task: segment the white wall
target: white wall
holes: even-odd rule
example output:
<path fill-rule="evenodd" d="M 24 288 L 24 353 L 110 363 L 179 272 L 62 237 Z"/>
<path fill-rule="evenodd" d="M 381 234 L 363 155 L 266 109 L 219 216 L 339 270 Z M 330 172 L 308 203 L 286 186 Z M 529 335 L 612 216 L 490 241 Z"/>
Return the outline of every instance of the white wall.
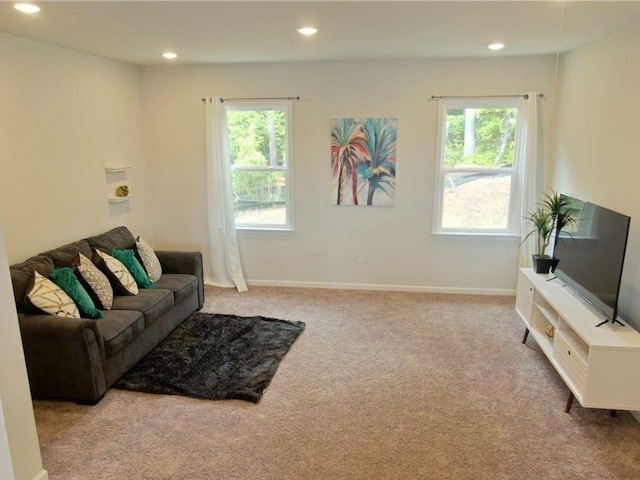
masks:
<path fill-rule="evenodd" d="M 39 252 L 124 224 L 140 231 L 146 217 L 143 212 L 147 197 L 145 187 L 146 171 L 141 130 L 141 84 L 139 68 L 9 35 L 0 34 L 0 182 L 0 222 L 4 228 L 4 239 L 0 231 L 0 394 L 3 419 L 0 423 L 0 459 L 11 458 L 11 464 L 2 462 L 0 477 L 20 480 L 45 479 L 47 475 L 42 466 L 8 266 Z M 126 182 L 137 195 L 130 203 L 110 207 L 106 198 L 117 182 Z M 125 163 L 135 166 L 126 176 L 105 177 L 104 165 Z"/>
<path fill-rule="evenodd" d="M 640 25 L 636 24 L 603 40 L 565 55 L 561 59 L 557 121 L 558 126 L 550 178 L 551 187 L 628 215 L 632 218 L 620 296 L 620 315 L 640 330 L 640 242 L 640 197 L 638 183 L 640 176 L 640 149 L 638 145 L 640 98 L 638 83 L 640 76 Z"/>
<path fill-rule="evenodd" d="M 431 95 L 478 95 L 519 93 L 533 89 L 548 95 L 543 108 L 553 109 L 554 57 L 545 57 L 464 60 L 323 62 L 310 63 L 151 67 L 143 69 L 143 108 L 152 184 L 156 192 L 154 208 L 164 215 L 153 215 L 155 236 L 161 248 L 203 248 L 205 219 L 204 146 L 204 108 L 199 99 L 207 95 L 235 97 L 302 96 L 294 105 L 294 197 L 295 233 L 239 233 L 246 278 L 258 281 L 366 284 L 473 289 L 513 290 L 516 278 L 519 241 L 446 239 L 431 237 L 437 103 L 427 101 Z M 330 204 L 330 119 L 341 117 L 398 117 L 398 148 L 396 205 L 392 208 L 335 207 Z M 355 251 L 363 251 L 365 263 L 355 263 Z"/>
<path fill-rule="evenodd" d="M 0 398 L 0 478 L 10 480 L 14 480 L 15 478 L 13 471 L 13 467 L 8 436 L 4 419 L 4 410 L 2 407 L 1 396 Z"/>
<path fill-rule="evenodd" d="M 8 265 L 2 228 L 0 223 L 0 478 L 8 480 L 30 480 L 36 478 L 45 479 L 47 474 L 43 470 L 25 363 Z"/>
<path fill-rule="evenodd" d="M 4 224 L 9 262 L 15 263 L 42 251 L 124 224 L 136 229 L 141 227 L 145 217 L 142 213 L 147 196 L 144 190 L 146 174 L 141 131 L 140 72 L 136 67 L 10 35 L 0 34 L 0 165 L 0 216 Z M 105 164 L 133 164 L 127 179 L 116 176 L 108 180 L 127 182 L 137 195 L 127 204 L 109 205 L 106 199 L 109 187 L 104 169 Z"/>

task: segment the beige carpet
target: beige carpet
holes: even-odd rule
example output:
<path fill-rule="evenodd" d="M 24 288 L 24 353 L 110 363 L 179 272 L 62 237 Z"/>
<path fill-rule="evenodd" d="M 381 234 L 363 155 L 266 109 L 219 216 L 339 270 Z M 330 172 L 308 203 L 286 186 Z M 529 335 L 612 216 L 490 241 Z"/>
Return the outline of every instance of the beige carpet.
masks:
<path fill-rule="evenodd" d="M 246 315 L 262 315 L 306 322 L 307 328 L 288 353 L 259 405 L 238 401 L 212 401 L 111 390 L 97 406 L 80 406 L 70 402 L 35 401 L 35 410 L 45 466 L 52 480 L 91 479 L 328 479 L 640 479 L 640 424 L 626 411 L 611 419 L 608 411 L 584 409 L 575 403 L 570 415 L 563 412 L 568 390 L 532 340 L 522 346 L 523 327 L 513 310 L 514 298 L 298 289 L 253 288 L 247 293 L 208 288 L 205 311 Z"/>

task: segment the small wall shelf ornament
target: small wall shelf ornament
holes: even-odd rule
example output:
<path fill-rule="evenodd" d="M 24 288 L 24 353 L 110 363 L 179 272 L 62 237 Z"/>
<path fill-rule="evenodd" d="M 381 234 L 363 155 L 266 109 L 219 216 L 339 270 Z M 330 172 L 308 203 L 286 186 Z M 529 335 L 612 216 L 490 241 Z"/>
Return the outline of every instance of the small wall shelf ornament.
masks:
<path fill-rule="evenodd" d="M 129 196 L 129 187 L 126 185 L 120 185 L 116 190 L 116 196 L 119 197 L 125 197 Z"/>

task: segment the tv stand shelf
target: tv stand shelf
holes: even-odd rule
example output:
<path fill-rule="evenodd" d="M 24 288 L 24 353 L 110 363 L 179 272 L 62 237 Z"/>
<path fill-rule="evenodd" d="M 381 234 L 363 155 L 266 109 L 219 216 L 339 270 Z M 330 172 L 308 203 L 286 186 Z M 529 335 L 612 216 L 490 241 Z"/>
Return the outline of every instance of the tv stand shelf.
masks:
<path fill-rule="evenodd" d="M 530 333 L 571 391 L 570 398 L 566 409 L 568 413 L 573 397 L 584 407 L 617 410 L 640 410 L 640 334 L 630 326 L 609 323 L 596 327 L 604 318 L 572 290 L 557 279 L 549 281 L 550 275 L 534 273 L 532 269 L 523 269 L 519 273 L 516 300 L 516 310 L 524 322 L 526 329 L 523 344 Z"/>

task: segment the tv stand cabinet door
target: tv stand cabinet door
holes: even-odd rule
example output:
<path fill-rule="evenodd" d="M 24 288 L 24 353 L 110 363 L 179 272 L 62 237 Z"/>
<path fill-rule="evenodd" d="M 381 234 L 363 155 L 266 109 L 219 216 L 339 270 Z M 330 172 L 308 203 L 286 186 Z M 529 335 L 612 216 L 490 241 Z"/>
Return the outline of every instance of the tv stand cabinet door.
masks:
<path fill-rule="evenodd" d="M 519 314 L 527 326 L 529 326 L 531 320 L 534 301 L 534 287 L 521 270 L 518 277 L 516 300 L 516 310 Z"/>
<path fill-rule="evenodd" d="M 640 411 L 640 405 L 640 354 L 640 350 L 626 350 L 604 349 L 591 349 L 588 375 L 584 399 L 585 407 L 604 408 L 622 410 Z"/>

